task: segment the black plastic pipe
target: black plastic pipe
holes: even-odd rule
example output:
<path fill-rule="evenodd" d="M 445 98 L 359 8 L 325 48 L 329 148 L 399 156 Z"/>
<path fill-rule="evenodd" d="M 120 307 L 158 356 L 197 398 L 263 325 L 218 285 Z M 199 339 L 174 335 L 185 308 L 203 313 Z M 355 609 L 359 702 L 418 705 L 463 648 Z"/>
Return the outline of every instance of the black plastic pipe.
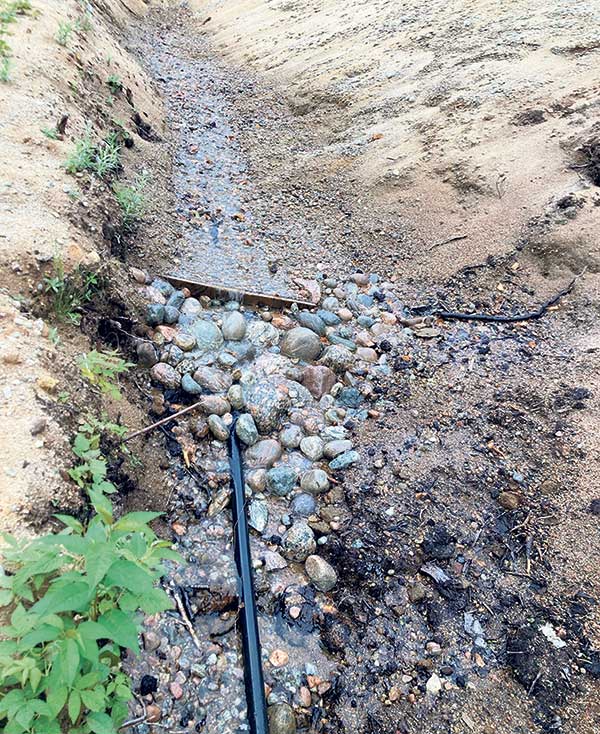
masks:
<path fill-rule="evenodd" d="M 237 415 L 231 425 L 228 444 L 231 474 L 233 527 L 234 537 L 234 554 L 240 581 L 240 600 L 239 619 L 241 632 L 244 663 L 244 674 L 248 719 L 251 734 L 268 734 L 268 728 L 259 631 L 258 626 L 249 538 L 245 500 L 244 480 L 239 439 L 235 430 L 237 419 Z"/>

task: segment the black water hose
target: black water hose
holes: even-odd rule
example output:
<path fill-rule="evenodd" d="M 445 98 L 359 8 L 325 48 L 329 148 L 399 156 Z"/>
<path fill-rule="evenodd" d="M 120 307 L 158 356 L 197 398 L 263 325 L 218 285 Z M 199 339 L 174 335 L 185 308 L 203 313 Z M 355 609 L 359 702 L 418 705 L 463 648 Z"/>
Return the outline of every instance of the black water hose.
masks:
<path fill-rule="evenodd" d="M 248 719 L 251 734 L 268 734 L 268 728 L 259 632 L 258 627 L 248 527 L 246 515 L 244 481 L 239 438 L 235 430 L 238 417 L 235 417 L 230 429 L 228 445 L 231 475 L 232 499 L 232 509 L 235 559 L 240 581 L 240 599 L 239 620 L 241 632 L 244 663 L 244 674 Z"/>

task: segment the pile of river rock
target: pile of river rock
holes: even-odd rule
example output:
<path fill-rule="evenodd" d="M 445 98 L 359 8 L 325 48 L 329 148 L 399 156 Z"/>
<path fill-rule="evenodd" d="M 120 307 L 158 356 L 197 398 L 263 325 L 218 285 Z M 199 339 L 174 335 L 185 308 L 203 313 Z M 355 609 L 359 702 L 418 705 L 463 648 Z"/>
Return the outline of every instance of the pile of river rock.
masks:
<path fill-rule="evenodd" d="M 210 491 L 206 515 L 217 516 L 229 504 L 229 469 L 226 444 L 232 423 L 245 448 L 244 460 L 249 522 L 258 535 L 277 545 L 254 562 L 268 571 L 292 565 L 300 571 L 319 594 L 333 589 L 337 582 L 336 571 L 318 550 L 327 544 L 328 534 L 340 528 L 340 517 L 328 511 L 326 499 L 343 481 L 343 472 L 361 460 L 352 436 L 359 423 L 377 415 L 374 375 L 389 370 L 387 359 L 399 332 L 394 298 L 377 276 L 355 273 L 345 283 L 324 276 L 302 283 L 315 307 L 300 308 L 295 304 L 285 311 L 245 306 L 234 300 L 224 301 L 192 297 L 187 289 L 177 290 L 164 279 L 152 279 L 139 269 L 132 272 L 147 303 L 145 335 L 137 344 L 138 362 L 149 369 L 156 390 L 153 409 L 158 416 L 165 412 L 167 402 L 172 409 L 199 401 L 199 409 L 172 428 L 187 463 L 203 476 Z M 293 730 L 285 725 L 272 727 L 282 732 Z"/>

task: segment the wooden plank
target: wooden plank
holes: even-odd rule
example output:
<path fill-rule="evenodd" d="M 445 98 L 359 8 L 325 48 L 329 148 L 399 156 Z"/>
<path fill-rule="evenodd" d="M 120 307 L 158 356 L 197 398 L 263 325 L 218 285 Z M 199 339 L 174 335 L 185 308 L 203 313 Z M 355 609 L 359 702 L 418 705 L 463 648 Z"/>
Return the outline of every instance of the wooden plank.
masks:
<path fill-rule="evenodd" d="M 303 308 L 315 308 L 318 304 L 289 296 L 284 296 L 272 294 L 266 294 L 225 287 L 220 285 L 192 281 L 171 275 L 166 275 L 165 279 L 178 289 L 187 288 L 194 297 L 205 295 L 212 298 L 234 300 L 251 305 L 264 305 L 278 309 L 291 307 L 294 303 Z"/>

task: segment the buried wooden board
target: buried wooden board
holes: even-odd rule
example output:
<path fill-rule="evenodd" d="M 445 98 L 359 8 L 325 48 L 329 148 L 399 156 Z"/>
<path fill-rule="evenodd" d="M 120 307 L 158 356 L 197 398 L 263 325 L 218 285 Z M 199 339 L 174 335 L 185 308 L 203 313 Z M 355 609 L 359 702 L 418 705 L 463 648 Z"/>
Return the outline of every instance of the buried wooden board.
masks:
<path fill-rule="evenodd" d="M 274 294 L 265 294 L 237 289 L 215 284 L 196 282 L 169 275 L 164 278 L 178 289 L 187 288 L 193 296 L 205 295 L 213 298 L 233 300 L 250 305 L 264 305 L 275 308 L 291 307 L 294 303 L 303 308 L 314 308 L 317 304 L 313 302 L 303 300 L 289 296 L 282 296 Z"/>

